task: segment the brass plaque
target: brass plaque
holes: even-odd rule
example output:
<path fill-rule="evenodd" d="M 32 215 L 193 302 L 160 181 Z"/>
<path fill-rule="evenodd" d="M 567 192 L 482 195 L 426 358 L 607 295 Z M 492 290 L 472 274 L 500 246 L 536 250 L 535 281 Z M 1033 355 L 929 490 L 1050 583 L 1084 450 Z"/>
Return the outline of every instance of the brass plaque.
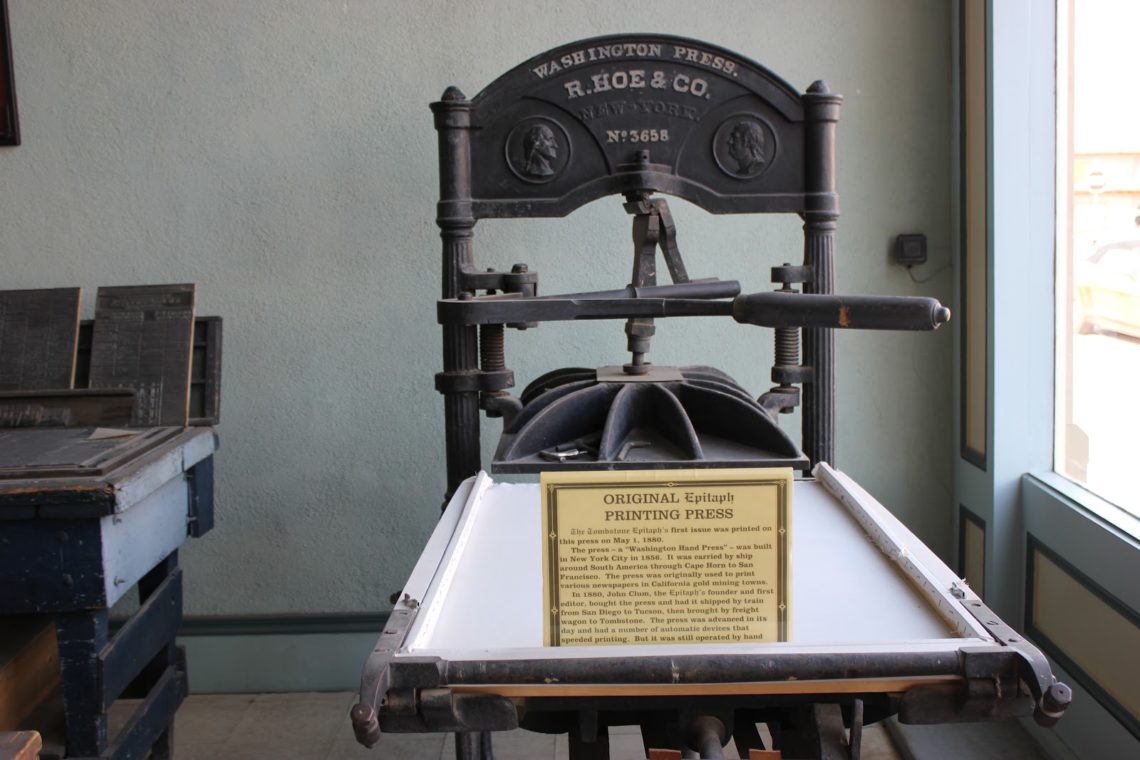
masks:
<path fill-rule="evenodd" d="M 773 642 L 789 639 L 791 510 L 793 477 L 791 468 L 596 472 L 543 472 L 541 478 L 543 531 L 544 645 L 575 646 L 630 644 Z"/>

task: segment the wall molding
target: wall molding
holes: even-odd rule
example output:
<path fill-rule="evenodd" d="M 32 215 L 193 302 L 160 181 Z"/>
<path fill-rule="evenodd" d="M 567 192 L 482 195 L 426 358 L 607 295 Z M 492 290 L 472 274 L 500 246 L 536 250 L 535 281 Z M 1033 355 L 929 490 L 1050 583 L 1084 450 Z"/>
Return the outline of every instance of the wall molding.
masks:
<path fill-rule="evenodd" d="M 185 616 L 178 633 L 179 637 L 225 636 L 300 635 L 368 633 L 379 635 L 387 621 L 389 613 L 385 611 L 376 613 L 336 613 L 228 616 Z"/>

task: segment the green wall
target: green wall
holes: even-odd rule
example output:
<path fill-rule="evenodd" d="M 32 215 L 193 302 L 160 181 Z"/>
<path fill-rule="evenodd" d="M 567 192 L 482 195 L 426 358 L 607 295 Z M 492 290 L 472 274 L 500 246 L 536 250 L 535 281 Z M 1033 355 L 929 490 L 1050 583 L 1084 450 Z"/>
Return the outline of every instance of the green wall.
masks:
<path fill-rule="evenodd" d="M 382 611 L 410 569 L 434 522 L 443 490 L 441 399 L 431 387 L 441 356 L 433 309 L 439 281 L 435 136 L 428 104 L 454 83 L 471 96 L 506 69 L 556 44 L 599 34 L 640 31 L 682 34 L 727 47 L 763 63 L 802 90 L 819 77 L 846 97 L 839 125 L 839 287 L 849 293 L 929 294 L 951 302 L 953 271 L 947 267 L 921 286 L 888 260 L 888 245 L 897 232 L 924 232 L 929 238 L 932 273 L 951 258 L 951 5 L 937 0 L 676 2 L 399 2 L 395 0 L 85 0 L 9 0 L 23 146 L 0 149 L 0 288 L 84 286 L 86 317 L 99 285 L 196 281 L 200 313 L 224 316 L 226 335 L 216 531 L 184 548 L 188 614 L 238 616 Z M 839 337 L 839 464 L 945 556 L 950 554 L 952 473 L 951 330 L 930 335 L 844 334 Z M 481 222 L 475 238 L 479 265 L 503 268 L 522 260 L 540 271 L 545 292 L 621 287 L 630 269 L 629 218 L 612 197 L 560 220 Z M 672 205 L 690 274 L 737 278 L 748 292 L 770 288 L 768 266 L 801 258 L 797 219 L 714 218 L 678 200 Z M 763 330 L 712 320 L 660 323 L 652 362 L 719 365 L 756 394 L 766 389 L 772 339 Z M 508 337 L 508 361 L 522 384 L 556 366 L 620 363 L 625 358 L 621 324 L 551 325 Z M 483 450 L 490 453 L 499 423 L 491 421 Z"/>

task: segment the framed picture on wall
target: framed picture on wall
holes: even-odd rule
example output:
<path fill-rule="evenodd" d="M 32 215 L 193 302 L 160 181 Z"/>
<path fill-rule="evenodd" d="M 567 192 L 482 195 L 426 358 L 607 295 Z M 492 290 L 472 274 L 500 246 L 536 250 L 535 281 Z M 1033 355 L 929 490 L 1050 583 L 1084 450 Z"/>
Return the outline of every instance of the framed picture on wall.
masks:
<path fill-rule="evenodd" d="M 20 141 L 14 82 L 8 15 L 7 0 L 0 0 L 0 145 L 19 145 Z"/>

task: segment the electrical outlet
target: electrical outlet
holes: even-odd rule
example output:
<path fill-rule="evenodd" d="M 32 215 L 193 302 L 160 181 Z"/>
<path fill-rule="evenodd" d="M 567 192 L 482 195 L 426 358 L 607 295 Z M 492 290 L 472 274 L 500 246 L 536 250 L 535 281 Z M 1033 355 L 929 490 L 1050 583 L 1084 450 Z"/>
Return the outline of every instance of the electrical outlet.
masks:
<path fill-rule="evenodd" d="M 901 234 L 895 237 L 894 258 L 897 263 L 908 267 L 926 263 L 927 259 L 927 243 L 925 234 Z"/>

